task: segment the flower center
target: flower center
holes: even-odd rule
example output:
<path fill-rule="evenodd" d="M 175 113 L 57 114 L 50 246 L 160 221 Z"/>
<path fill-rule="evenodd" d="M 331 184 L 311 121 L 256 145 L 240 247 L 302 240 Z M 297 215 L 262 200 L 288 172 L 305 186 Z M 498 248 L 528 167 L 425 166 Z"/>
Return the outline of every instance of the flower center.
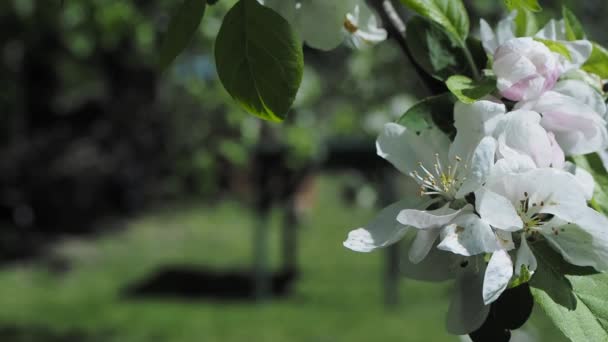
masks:
<path fill-rule="evenodd" d="M 543 201 L 535 202 L 537 201 L 532 202 L 528 193 L 524 191 L 524 199 L 520 200 L 520 205 L 517 211 L 524 224 L 524 231 L 528 234 L 532 234 L 537 232 L 542 225 L 550 220 L 554 216 L 550 214 L 540 213 L 543 207 L 547 204 Z"/>
<path fill-rule="evenodd" d="M 358 30 L 358 26 L 350 20 L 348 19 L 350 18 L 346 18 L 344 22 L 344 27 L 346 30 L 348 32 L 352 34 L 356 33 Z"/>
<path fill-rule="evenodd" d="M 422 172 L 414 171 L 409 174 L 420 186 L 419 191 L 419 196 L 434 196 L 436 195 L 441 196 L 449 200 L 453 200 L 458 190 L 466 178 L 460 175 L 459 173 L 462 160 L 460 157 L 456 156 L 453 163 L 444 168 L 439 158 L 439 154 L 435 154 L 435 162 L 430 172 L 421 162 L 417 163 L 421 171 Z M 462 168 L 467 169 L 466 164 Z"/>

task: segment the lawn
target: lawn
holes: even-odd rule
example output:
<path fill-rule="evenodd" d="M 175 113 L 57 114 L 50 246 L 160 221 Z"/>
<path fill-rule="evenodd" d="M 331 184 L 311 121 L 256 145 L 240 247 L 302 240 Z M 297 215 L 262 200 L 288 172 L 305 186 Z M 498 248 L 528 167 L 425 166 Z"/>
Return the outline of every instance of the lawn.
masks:
<path fill-rule="evenodd" d="M 11 266 L 0 271 L 0 338 L 11 341 L 219 341 L 223 342 L 292 341 L 320 342 L 347 341 L 458 341 L 457 337 L 446 335 L 444 324 L 449 295 L 449 284 L 432 285 L 404 280 L 400 286 L 401 304 L 397 309 L 388 310 L 383 306 L 382 287 L 382 254 L 357 254 L 342 248 L 341 243 L 349 229 L 367 221 L 374 212 L 370 210 L 347 208 L 339 199 L 337 182 L 323 176 L 317 203 L 300 230 L 300 252 L 301 276 L 291 297 L 262 303 L 242 302 L 221 303 L 202 300 L 130 299 L 120 295 L 125 288 L 166 265 L 189 265 L 228 269 L 248 267 L 251 254 L 250 243 L 255 217 L 251 211 L 237 202 L 226 201 L 212 208 L 192 203 L 170 206 L 125 222 L 129 229 L 94 239 L 68 239 L 57 246 L 56 255 L 69 261 L 68 266 L 52 267 L 46 262 Z M 278 245 L 278 223 L 280 213 L 276 212 L 268 223 L 273 232 L 272 255 L 277 265 Z M 534 317 L 536 329 L 543 332 L 553 331 L 542 317 Z M 559 341 L 557 336 L 550 334 L 541 340 Z"/>

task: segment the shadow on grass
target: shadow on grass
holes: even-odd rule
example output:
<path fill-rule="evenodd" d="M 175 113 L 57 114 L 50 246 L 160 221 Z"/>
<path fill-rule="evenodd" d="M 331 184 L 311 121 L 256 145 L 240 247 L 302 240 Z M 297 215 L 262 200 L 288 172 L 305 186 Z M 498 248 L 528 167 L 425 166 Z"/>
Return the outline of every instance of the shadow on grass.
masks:
<path fill-rule="evenodd" d="M 152 298 L 157 297 L 175 299 L 204 299 L 220 301 L 254 301 L 256 293 L 254 275 L 251 271 L 243 270 L 217 270 L 187 266 L 167 266 L 157 271 L 148 277 L 129 286 L 123 291 L 123 295 L 128 298 Z M 288 297 L 292 291 L 292 286 L 297 277 L 297 272 L 289 270 L 276 272 L 270 275 L 269 284 L 269 296 L 274 297 Z"/>
<path fill-rule="evenodd" d="M 111 336 L 110 334 L 102 335 L 93 335 L 80 331 L 66 331 L 60 332 L 39 326 L 9 326 L 5 325 L 0 327 L 0 341 L 13 342 L 100 342 L 107 341 Z"/>

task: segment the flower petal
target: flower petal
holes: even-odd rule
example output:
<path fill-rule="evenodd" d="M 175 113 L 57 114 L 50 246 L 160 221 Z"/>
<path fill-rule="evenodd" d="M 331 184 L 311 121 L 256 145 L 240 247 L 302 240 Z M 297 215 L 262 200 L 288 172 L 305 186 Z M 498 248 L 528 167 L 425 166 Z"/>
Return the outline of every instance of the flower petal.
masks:
<path fill-rule="evenodd" d="M 581 190 L 584 194 L 587 200 L 591 200 L 593 196 L 595 187 L 595 181 L 593 177 L 589 172 L 582 168 L 577 166 L 577 165 L 567 161 L 565 167 L 564 165 L 564 170 L 574 175 L 580 186 Z"/>
<path fill-rule="evenodd" d="M 479 273 L 466 273 L 459 278 L 455 283 L 455 287 L 451 303 L 448 310 L 447 319 L 447 331 L 452 334 L 462 335 L 470 333 L 478 329 L 485 322 L 490 310 L 490 306 L 484 304 L 482 296 L 482 278 Z"/>
<path fill-rule="evenodd" d="M 410 247 L 408 255 L 409 259 L 412 263 L 419 263 L 426 257 L 433 246 L 436 240 L 440 233 L 441 229 L 428 229 L 426 230 L 418 230 L 415 238 Z"/>
<path fill-rule="evenodd" d="M 551 222 L 544 225 L 542 233 L 552 246 L 561 253 L 565 260 L 575 265 L 584 266 L 592 266 L 597 270 L 603 272 L 608 271 L 608 218 L 588 207 L 579 208 L 579 214 L 575 221 L 570 224 L 554 226 Z"/>
<path fill-rule="evenodd" d="M 432 211 L 407 209 L 400 211 L 397 217 L 397 221 L 403 225 L 411 226 L 418 229 L 426 229 L 441 228 L 451 222 L 454 218 L 460 214 L 461 210 L 454 210 L 449 208 L 449 204 L 447 204 L 443 207 Z"/>
<path fill-rule="evenodd" d="M 461 215 L 454 219 L 452 224 L 443 229 L 441 233 L 441 242 L 436 248 L 465 256 L 471 256 L 483 253 L 491 253 L 500 249 L 497 238 L 489 224 L 483 221 L 476 215 L 474 213 Z"/>
<path fill-rule="evenodd" d="M 455 267 L 458 263 L 463 261 L 465 258 L 455 255 L 455 254 L 439 250 L 435 248 L 431 248 L 429 252 L 424 259 L 417 263 L 413 263 L 407 258 L 401 259 L 400 268 L 401 273 L 404 277 L 416 280 L 434 282 L 438 282 L 453 279 L 456 277 Z M 408 253 L 413 243 L 413 240 L 405 244 L 404 251 Z"/>
<path fill-rule="evenodd" d="M 474 153 L 471 159 L 471 163 L 468 167 L 469 172 L 467 173 L 465 181 L 461 186 L 456 194 L 456 198 L 463 198 L 468 194 L 477 190 L 484 184 L 494 164 L 496 148 L 497 144 L 495 139 L 491 137 L 484 137 L 479 144 Z"/>
<path fill-rule="evenodd" d="M 530 248 L 527 242 L 526 238 L 525 233 L 521 233 L 521 243 L 516 256 L 515 273 L 518 277 L 520 274 L 522 265 L 525 265 L 530 273 L 533 273 L 537 268 L 537 261 Z"/>
<path fill-rule="evenodd" d="M 515 208 L 509 199 L 489 190 L 485 188 L 482 188 L 475 192 L 476 200 L 476 207 L 478 212 L 483 220 L 492 226 L 499 229 L 507 231 L 516 231 L 523 228 L 523 223 Z"/>
<path fill-rule="evenodd" d="M 376 218 L 365 227 L 359 228 L 349 232 L 347 239 L 343 244 L 345 247 L 358 252 L 370 252 L 376 249 L 388 246 L 400 240 L 405 234 L 408 228 L 397 221 L 397 215 L 404 208 L 409 208 L 418 206 L 420 201 L 419 199 L 414 200 L 410 199 L 406 199 L 395 203 L 385 208 L 378 214 Z"/>
<path fill-rule="evenodd" d="M 425 129 L 419 132 L 413 132 L 404 126 L 394 123 L 389 123 L 384 126 L 383 131 L 378 138 L 376 144 L 377 154 L 388 161 L 399 170 L 403 173 L 407 175 L 418 168 L 418 162 L 428 166 L 436 164 L 436 154 L 443 155 L 448 151 L 450 144 L 448 137 L 436 127 Z"/>
<path fill-rule="evenodd" d="M 483 283 L 483 299 L 485 304 L 489 304 L 497 300 L 502 293 L 507 287 L 510 280 L 513 275 L 513 264 L 511 258 L 507 252 L 503 250 L 493 253 L 486 270 Z"/>

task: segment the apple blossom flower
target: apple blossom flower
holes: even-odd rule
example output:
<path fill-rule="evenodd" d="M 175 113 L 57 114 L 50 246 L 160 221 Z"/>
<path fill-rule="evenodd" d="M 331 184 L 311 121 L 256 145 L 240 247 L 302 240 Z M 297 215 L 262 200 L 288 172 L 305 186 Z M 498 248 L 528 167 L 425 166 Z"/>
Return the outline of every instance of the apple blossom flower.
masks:
<path fill-rule="evenodd" d="M 558 55 L 543 44 L 529 37 L 523 37 L 510 39 L 498 47 L 494 55 L 493 70 L 497 78 L 497 87 L 502 96 L 514 101 L 528 100 L 538 97 L 544 92 L 553 88 L 563 71 L 561 64 L 560 66 Z"/>
<path fill-rule="evenodd" d="M 542 115 L 541 125 L 548 131 L 553 133 L 557 142 L 567 155 L 578 155 L 602 151 L 608 147 L 608 133 L 607 124 L 603 117 L 607 111 L 602 96 L 584 82 L 576 80 L 565 80 L 559 82 L 554 89 L 545 93 L 537 99 L 518 103 L 516 108 L 534 110 Z"/>
<path fill-rule="evenodd" d="M 488 172 L 494 163 L 496 144 L 493 138 L 487 137 L 468 145 L 464 143 L 451 144 L 447 136 L 435 127 L 431 127 L 420 132 L 415 132 L 395 123 L 388 123 L 376 142 L 378 155 L 392 163 L 396 168 L 416 181 L 420 187 L 417 194 L 418 200 L 405 199 L 384 209 L 368 226 L 351 231 L 344 243 L 344 247 L 361 252 L 369 252 L 399 241 L 410 228 L 416 228 L 418 232 L 414 246 L 410 249 L 409 256 L 411 261 L 418 262 L 424 258 L 444 227 L 466 221 L 472 215 L 472 210 L 464 198 L 482 185 Z M 490 252 L 498 248 L 496 244 L 486 246 Z"/>
<path fill-rule="evenodd" d="M 564 20 L 557 20 L 552 19 L 538 32 L 534 36 L 534 38 L 558 42 L 564 46 L 568 51 L 570 58 L 559 55 L 558 56 L 563 72 L 567 72 L 578 68 L 583 65 L 590 56 L 593 48 L 592 43 L 585 39 L 571 41 L 567 40 L 566 32 L 566 28 Z M 509 40 L 516 38 L 515 29 L 515 19 L 518 13 L 514 10 L 509 16 L 499 22 L 495 31 L 493 31 L 487 22 L 483 19 L 480 20 L 480 32 L 482 44 L 487 54 L 494 56 L 498 48 Z"/>
<path fill-rule="evenodd" d="M 299 33 L 303 41 L 311 47 L 322 50 L 331 50 L 339 46 L 346 38 L 357 48 L 387 40 L 387 32 L 378 26 L 375 16 L 363 0 L 342 0 L 338 1 L 316 0 L 257 0 L 281 14 Z"/>
<path fill-rule="evenodd" d="M 387 39 L 387 33 L 385 29 L 379 27 L 375 16 L 371 12 L 369 8 L 365 8 L 367 11 L 366 16 L 362 15 L 359 5 L 354 8 L 353 13 L 347 13 L 344 22 L 344 30 L 346 33 L 349 41 L 355 48 L 359 49 L 363 47 L 376 44 Z M 362 18 L 367 17 L 367 22 L 365 27 L 361 27 Z"/>
<path fill-rule="evenodd" d="M 581 67 L 590 56 L 593 48 L 592 44 L 587 40 L 567 41 L 566 36 L 565 22 L 552 20 L 533 37 L 526 37 L 516 38 L 514 31 L 515 25 L 514 21 L 516 12 L 500 22 L 495 33 L 485 21 L 481 19 L 481 36 L 482 44 L 487 53 L 492 56 L 494 61 L 493 70 L 497 77 L 497 87 L 502 96 L 513 101 L 531 100 L 538 97 L 546 91 L 551 90 L 562 74 Z M 542 43 L 535 39 L 554 41 L 565 47 L 568 52 L 568 57 L 551 51 Z"/>
<path fill-rule="evenodd" d="M 494 230 L 516 235 L 519 240 L 519 247 L 514 264 L 510 255 L 502 250 L 493 254 L 488 265 L 484 279 L 483 291 L 484 303 L 489 303 L 496 299 L 508 285 L 515 269 L 516 275 L 524 264 L 532 273 L 538 265 L 528 243 L 543 238 L 570 263 L 579 266 L 591 266 L 600 271 L 608 271 L 608 232 L 605 228 L 608 224 L 607 218 L 587 206 L 587 199 L 575 176 L 565 171 L 549 168 L 534 169 L 524 172 L 512 172 L 507 158 L 496 163 L 484 187 L 475 192 L 475 207 L 482 221 L 490 225 Z M 494 257 L 496 267 L 492 267 Z"/>
<path fill-rule="evenodd" d="M 510 157 L 513 161 L 512 166 L 518 160 L 517 169 L 526 169 L 540 167 L 550 167 L 563 168 L 565 160 L 564 154 L 551 132 L 547 132 L 541 125 L 541 114 L 527 110 L 520 110 L 507 112 L 504 104 L 493 98 L 487 98 L 471 104 L 457 103 L 454 110 L 454 118 L 457 135 L 453 144 L 457 144 L 466 139 L 468 144 L 479 141 L 485 136 L 493 136 L 497 142 L 497 158 Z"/>

